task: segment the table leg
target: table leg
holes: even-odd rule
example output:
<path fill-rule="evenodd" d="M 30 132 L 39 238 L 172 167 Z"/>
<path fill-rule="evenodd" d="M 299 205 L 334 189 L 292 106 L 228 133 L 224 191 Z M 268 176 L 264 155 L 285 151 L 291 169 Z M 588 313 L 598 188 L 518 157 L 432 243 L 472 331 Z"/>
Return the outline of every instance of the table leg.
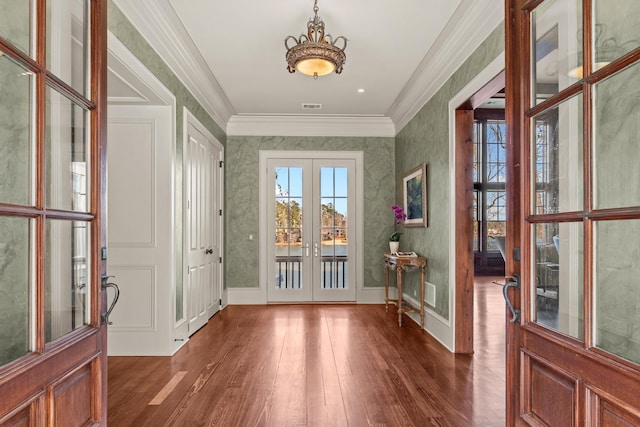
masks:
<path fill-rule="evenodd" d="M 402 300 L 403 270 L 399 265 L 397 268 L 397 287 L 398 293 L 397 297 L 398 319 L 398 324 L 400 328 L 402 325 Z"/>
<path fill-rule="evenodd" d="M 385 267 L 384 271 L 385 277 L 385 312 L 388 313 L 388 298 L 389 278 L 389 267 L 387 263 L 385 261 Z"/>
<path fill-rule="evenodd" d="M 420 313 L 421 325 L 424 329 L 424 309 L 425 277 L 425 272 L 424 268 L 421 268 L 421 272 L 420 279 L 421 280 L 420 287 L 421 291 L 420 296 Z"/>

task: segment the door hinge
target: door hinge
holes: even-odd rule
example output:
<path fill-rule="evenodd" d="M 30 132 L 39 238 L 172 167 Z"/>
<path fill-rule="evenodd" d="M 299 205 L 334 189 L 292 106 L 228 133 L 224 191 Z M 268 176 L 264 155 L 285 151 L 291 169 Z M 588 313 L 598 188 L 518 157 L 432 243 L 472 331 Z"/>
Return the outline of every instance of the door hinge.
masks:
<path fill-rule="evenodd" d="M 224 162 L 225 161 L 221 160 L 219 162 L 219 167 L 222 168 L 224 164 Z"/>
<path fill-rule="evenodd" d="M 219 299 L 219 305 L 222 306 L 222 299 Z"/>
<path fill-rule="evenodd" d="M 222 263 L 222 257 L 219 257 L 219 263 Z"/>
<path fill-rule="evenodd" d="M 223 212 L 221 208 L 219 211 L 219 215 L 222 216 L 223 214 Z"/>

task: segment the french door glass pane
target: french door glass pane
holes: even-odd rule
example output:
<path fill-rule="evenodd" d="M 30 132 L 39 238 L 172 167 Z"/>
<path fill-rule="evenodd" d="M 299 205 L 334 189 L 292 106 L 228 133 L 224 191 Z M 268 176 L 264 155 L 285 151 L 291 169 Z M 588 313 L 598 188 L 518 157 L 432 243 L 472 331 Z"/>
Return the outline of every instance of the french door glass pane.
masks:
<path fill-rule="evenodd" d="M 548 110 L 539 114 L 532 119 L 532 179 L 535 189 L 532 193 L 532 214 L 549 214 L 561 212 L 569 212 L 582 210 L 583 204 L 583 156 L 582 119 L 583 97 L 581 93 Z"/>
<path fill-rule="evenodd" d="M 486 153 L 486 164 L 487 182 L 496 183 L 506 183 L 506 125 L 504 121 L 500 120 L 489 120 L 486 124 L 487 130 Z"/>
<path fill-rule="evenodd" d="M 0 105 L 0 203 L 23 205 L 33 205 L 32 175 L 31 170 L 33 163 L 31 97 L 34 78 L 30 72 L 15 63 L 6 55 L 1 55 L 0 60 L 0 97 L 3 101 Z"/>
<path fill-rule="evenodd" d="M 594 132 L 594 207 L 598 209 L 635 206 L 640 206 L 640 169 L 638 162 L 640 155 L 640 144 L 638 140 L 640 117 L 640 65 L 636 64 L 602 81 L 595 85 Z"/>
<path fill-rule="evenodd" d="M 25 218 L 0 216 L 0 366 L 12 361 L 28 353 L 30 349 L 30 321 L 31 315 L 30 292 L 30 262 L 29 264 L 30 220 Z"/>
<path fill-rule="evenodd" d="M 48 343 L 88 324 L 87 309 L 88 299 L 89 257 L 89 223 L 84 221 L 47 220 L 45 234 L 45 338 Z"/>
<path fill-rule="evenodd" d="M 56 0 L 47 2 L 47 23 L 46 27 L 47 31 L 46 39 L 47 43 L 47 68 L 63 81 L 80 93 L 86 96 L 88 87 L 88 31 L 87 12 L 88 4 L 87 0 Z"/>
<path fill-rule="evenodd" d="M 487 225 L 487 251 L 499 252 L 499 245 L 490 237 L 502 236 L 506 236 L 506 192 L 501 190 L 499 191 L 486 191 L 486 203 L 485 218 Z"/>
<path fill-rule="evenodd" d="M 640 241 L 640 220 L 619 220 L 615 221 L 597 221 L 595 227 L 594 281 L 595 291 L 594 301 L 595 313 L 595 342 L 598 347 L 636 363 L 640 363 L 640 281 L 640 270 L 638 242 Z"/>
<path fill-rule="evenodd" d="M 636 0 L 594 0 L 593 7 L 594 12 L 593 47 L 596 52 L 592 56 L 593 70 L 599 69 L 627 53 L 640 46 L 640 3 Z"/>
<path fill-rule="evenodd" d="M 31 55 L 31 35 L 32 31 L 31 22 L 32 24 L 31 6 L 35 3 L 31 0 L 0 0 L 0 9 L 3 13 L 0 13 L 0 37 L 4 38 L 25 53 Z"/>
<path fill-rule="evenodd" d="M 582 0 L 546 0 L 531 13 L 531 34 L 532 46 L 531 50 L 532 96 L 531 105 L 535 105 L 560 92 L 581 78 L 582 52 L 582 42 L 579 34 L 581 27 Z"/>
<path fill-rule="evenodd" d="M 348 176 L 346 167 L 320 167 L 321 214 L 321 271 L 321 289 L 348 289 L 348 219 L 347 204 Z"/>
<path fill-rule="evenodd" d="M 303 220 L 302 213 L 303 202 L 302 193 L 302 167 L 276 167 L 275 172 L 275 194 L 276 198 L 275 205 L 275 219 L 276 223 L 275 230 L 275 285 L 276 289 L 299 289 L 303 287 L 302 278 L 302 244 L 303 240 L 302 231 Z"/>
<path fill-rule="evenodd" d="M 90 186 L 89 156 L 87 140 L 86 123 L 86 111 L 81 107 L 51 87 L 47 87 L 46 144 L 46 204 L 49 208 L 87 212 L 89 208 L 88 199 L 88 190 Z"/>
<path fill-rule="evenodd" d="M 584 258 L 583 249 L 583 225 L 580 221 L 573 223 L 557 223 L 533 224 L 533 244 L 532 251 L 534 258 L 532 275 L 535 288 L 532 287 L 533 320 L 540 324 L 564 334 L 579 339 L 583 339 L 583 262 Z"/>

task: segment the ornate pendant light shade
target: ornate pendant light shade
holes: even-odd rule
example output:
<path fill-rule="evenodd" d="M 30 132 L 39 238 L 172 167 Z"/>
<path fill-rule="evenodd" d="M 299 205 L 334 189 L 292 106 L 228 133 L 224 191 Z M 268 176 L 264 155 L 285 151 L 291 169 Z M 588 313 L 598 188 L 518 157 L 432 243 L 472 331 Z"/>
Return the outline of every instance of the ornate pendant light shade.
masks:
<path fill-rule="evenodd" d="M 344 52 L 347 42 L 346 37 L 340 36 L 335 39 L 329 34 L 325 34 L 325 24 L 318 15 L 318 11 L 317 0 L 315 0 L 313 11 L 315 16 L 307 22 L 307 34 L 301 34 L 298 39 L 293 36 L 288 36 L 285 40 L 287 68 L 290 73 L 294 73 L 296 70 L 301 73 L 315 78 L 329 74 L 334 71 L 339 75 L 342 71 L 346 56 Z M 335 46 L 340 40 L 343 44 L 342 47 Z M 291 40 L 297 44 L 289 46 Z"/>

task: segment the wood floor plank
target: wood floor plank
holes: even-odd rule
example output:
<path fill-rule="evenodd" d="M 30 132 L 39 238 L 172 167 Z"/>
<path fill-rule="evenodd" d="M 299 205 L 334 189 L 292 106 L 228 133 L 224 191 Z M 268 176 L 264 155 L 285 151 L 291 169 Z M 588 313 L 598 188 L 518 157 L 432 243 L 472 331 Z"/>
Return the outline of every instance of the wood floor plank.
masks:
<path fill-rule="evenodd" d="M 213 318 L 173 357 L 109 357 L 109 382 L 108 423 L 109 427 L 142 426 L 359 426 L 504 426 L 504 305 L 501 299 L 501 288 L 487 280 L 476 281 L 475 355 L 454 355 L 408 318 L 402 328 L 398 328 L 396 315 L 385 312 L 383 305 L 305 305 L 231 306 Z M 147 405 L 176 374 L 185 370 L 184 376 L 156 407 Z"/>

